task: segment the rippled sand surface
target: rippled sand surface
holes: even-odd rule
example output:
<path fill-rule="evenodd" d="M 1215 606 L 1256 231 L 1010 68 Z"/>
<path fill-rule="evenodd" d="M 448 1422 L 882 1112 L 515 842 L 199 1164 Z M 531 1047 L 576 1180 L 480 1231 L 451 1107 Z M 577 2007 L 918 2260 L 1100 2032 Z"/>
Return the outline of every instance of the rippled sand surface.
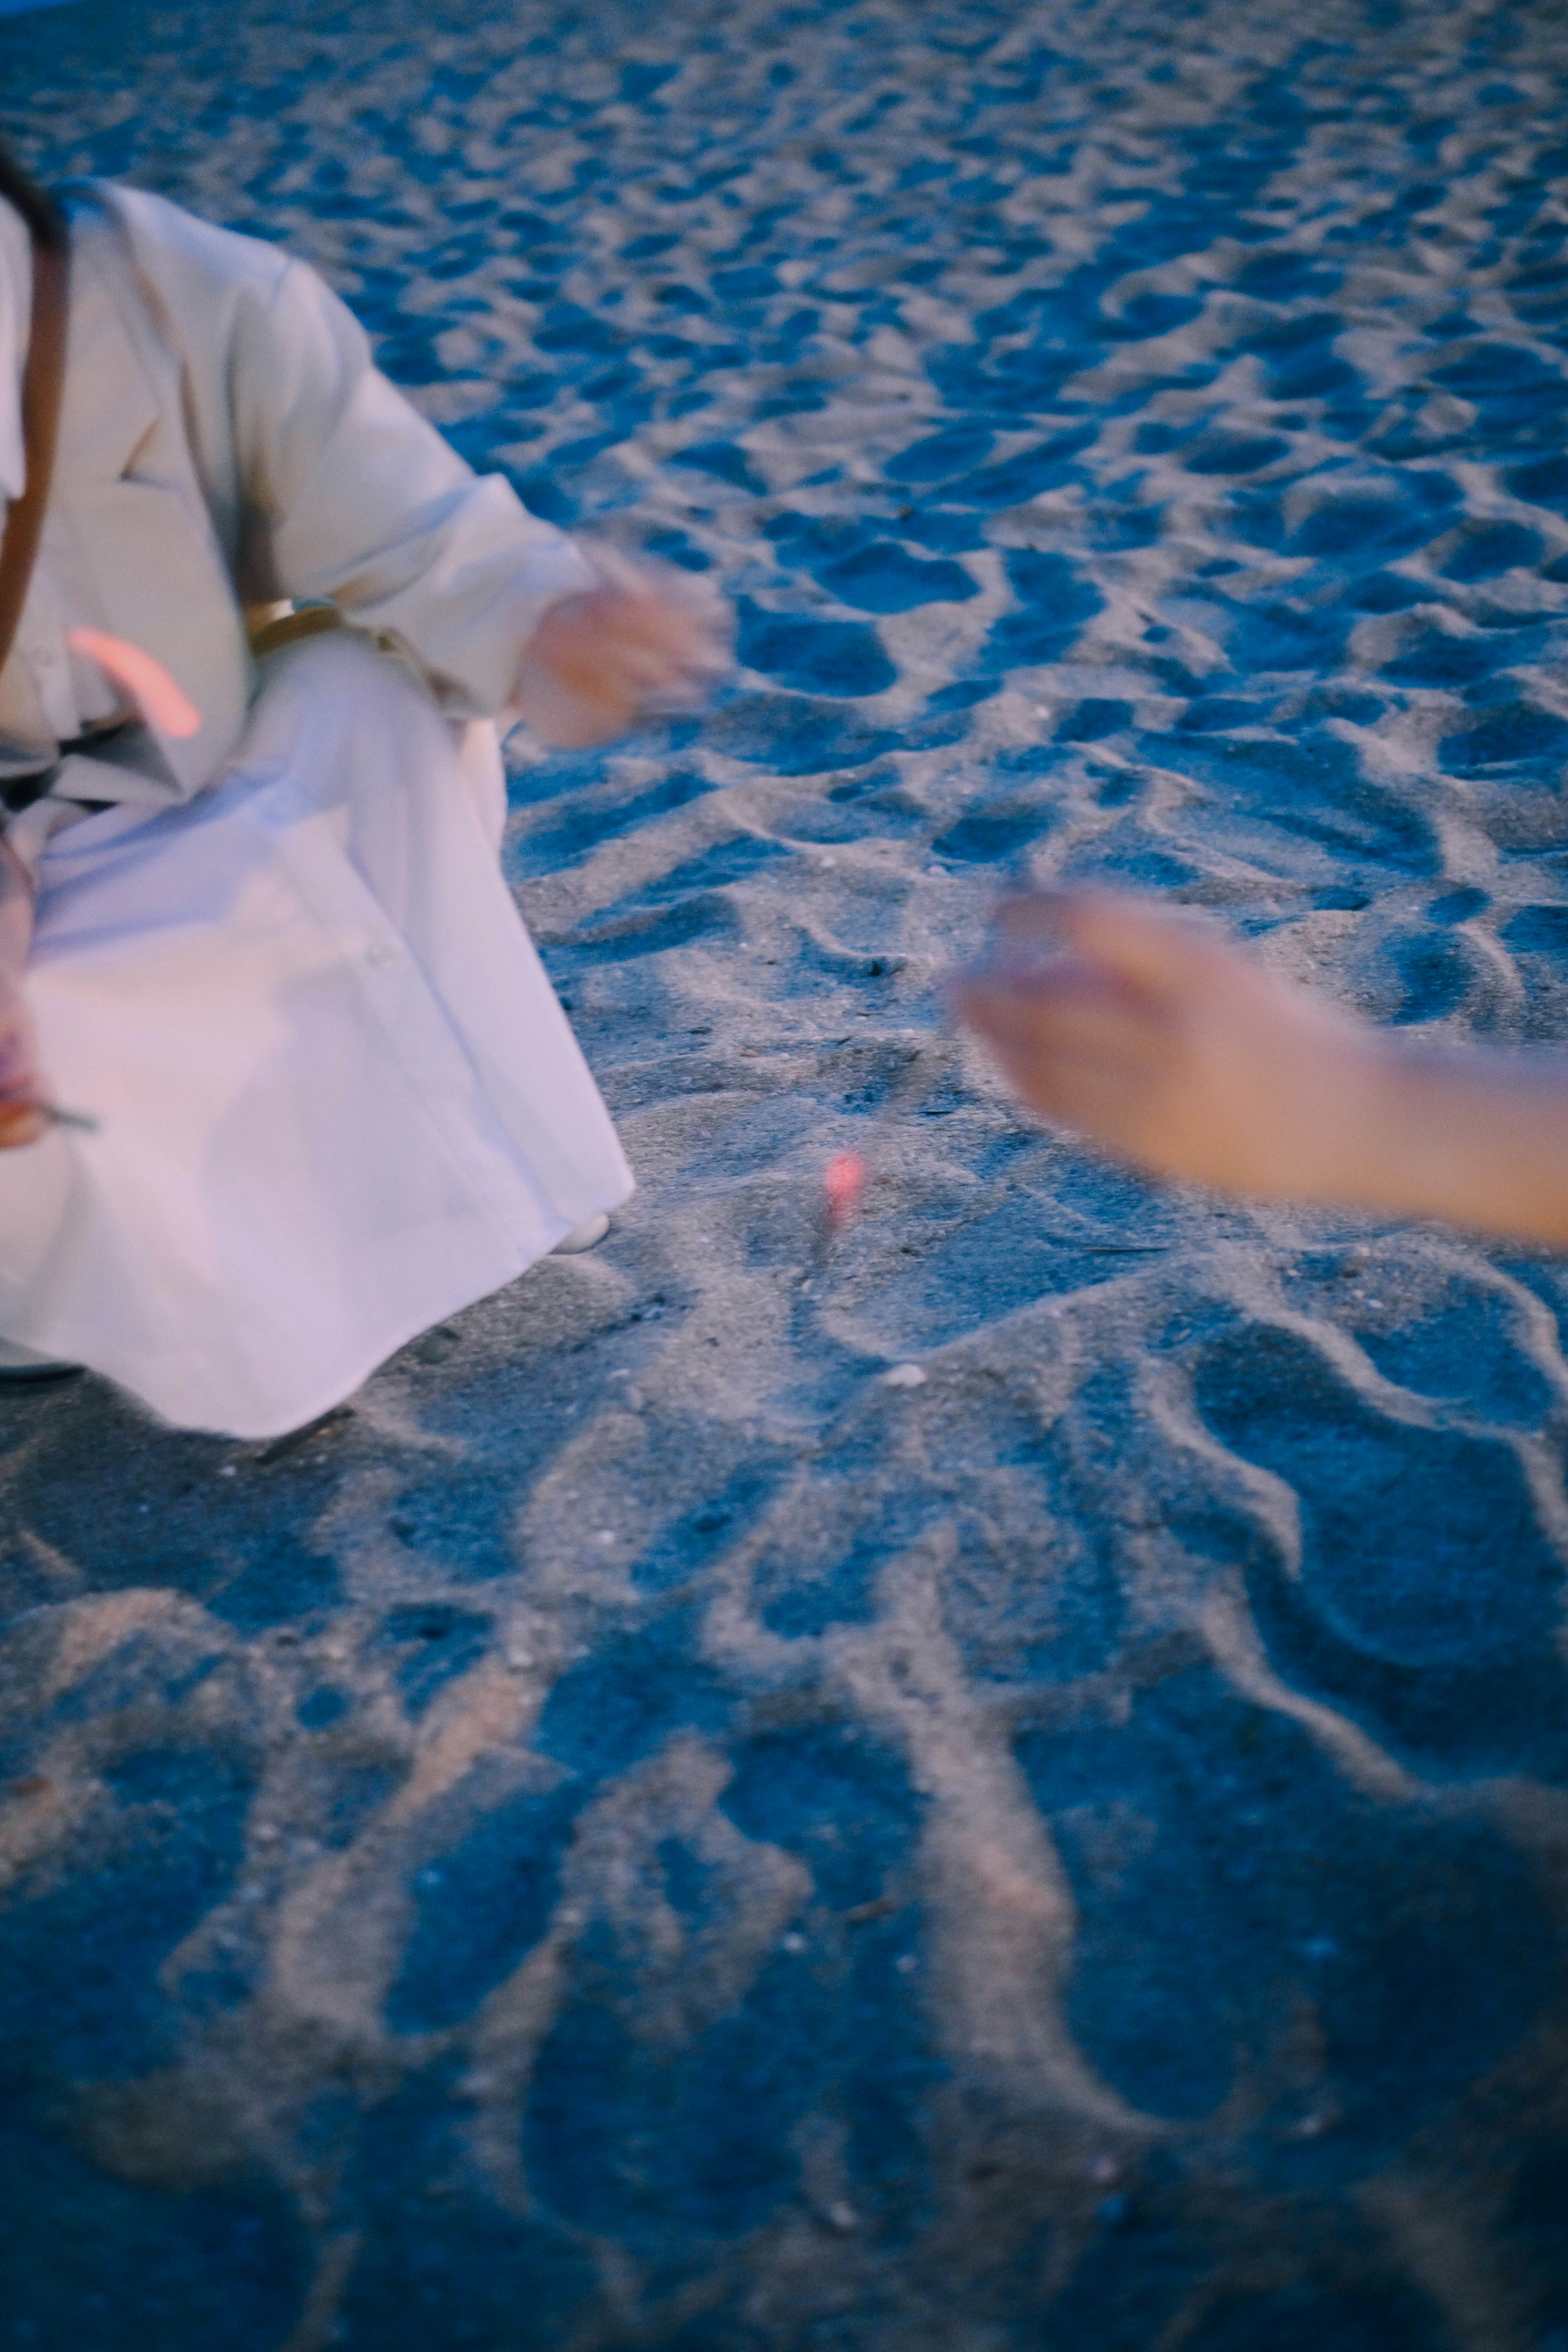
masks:
<path fill-rule="evenodd" d="M 1449 1236 L 1160 1195 L 1027 1128 L 943 1029 L 938 984 L 1006 874 L 1111 877 L 1217 910 L 1282 971 L 1416 1033 L 1547 1040 L 1568 1033 L 1567 26 L 1557 4 L 772 5 L 79 5 L 0 31 L 0 113 L 37 159 L 128 177 L 314 257 L 433 418 L 551 517 L 603 527 L 722 580 L 740 608 L 741 682 L 713 718 L 590 759 L 516 754 L 511 872 L 637 1164 L 642 1189 L 600 1252 L 544 1267 L 409 1349 L 326 1425 L 264 1448 L 165 1433 L 90 1381 L 0 1400 L 5 1630 L 0 1646 L 0 2346 L 71 2352 L 1551 2352 L 1568 2345 L 1568 1691 L 1563 1630 L 1565 1273 Z M 830 1246 L 816 1223 L 826 1160 L 851 1147 L 873 1161 L 866 1213 Z"/>

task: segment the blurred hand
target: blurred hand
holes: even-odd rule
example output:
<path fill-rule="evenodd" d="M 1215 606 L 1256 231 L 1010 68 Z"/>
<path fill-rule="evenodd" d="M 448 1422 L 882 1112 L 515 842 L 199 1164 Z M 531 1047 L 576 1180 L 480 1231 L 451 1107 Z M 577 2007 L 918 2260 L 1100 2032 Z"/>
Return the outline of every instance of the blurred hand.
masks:
<path fill-rule="evenodd" d="M 49 1122 L 41 1113 L 26 1107 L 27 1102 L 43 1098 L 45 1091 L 37 1059 L 37 1042 L 32 1019 L 16 981 L 0 978 L 0 1150 L 32 1143 L 46 1132 Z"/>
<path fill-rule="evenodd" d="M 31 877 L 5 837 L 0 835 L 0 1150 L 37 1141 L 50 1124 L 43 1115 L 26 1107 L 27 1101 L 46 1098 L 37 1066 L 36 1033 L 23 993 L 23 977 L 31 944 L 33 923 L 33 889 Z"/>
<path fill-rule="evenodd" d="M 633 563 L 616 555 L 595 551 L 599 585 L 559 600 L 547 610 L 527 646 L 513 698 L 516 709 L 545 741 L 563 749 L 583 748 L 613 739 L 647 717 L 696 710 L 730 666 L 725 611 L 719 598 L 700 580 L 673 567 Z"/>
<path fill-rule="evenodd" d="M 1003 902 L 994 953 L 958 979 L 953 993 L 960 1015 L 986 1041 L 1028 1106 L 1151 1173 L 1263 1196 L 1330 1200 L 1360 1191 L 1367 1181 L 1363 1165 L 1386 1096 L 1383 1045 L 1375 1034 L 1277 979 L 1207 929 L 1130 898 L 1078 892 L 1022 897 Z"/>

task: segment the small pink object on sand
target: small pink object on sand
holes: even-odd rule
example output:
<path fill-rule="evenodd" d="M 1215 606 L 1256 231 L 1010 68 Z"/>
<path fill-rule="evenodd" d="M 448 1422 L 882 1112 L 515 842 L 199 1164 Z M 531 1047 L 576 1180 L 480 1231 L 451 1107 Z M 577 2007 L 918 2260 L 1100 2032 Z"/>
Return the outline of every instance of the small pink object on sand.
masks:
<path fill-rule="evenodd" d="M 859 1153 L 847 1152 L 836 1157 L 828 1165 L 824 1177 L 828 1225 L 836 1229 L 847 1223 L 860 1206 L 868 1178 L 867 1161 Z"/>
<path fill-rule="evenodd" d="M 145 651 L 109 634 L 90 628 L 74 628 L 66 633 L 68 646 L 93 660 L 129 692 L 148 722 L 166 735 L 183 740 L 199 731 L 202 716 L 160 663 Z"/>

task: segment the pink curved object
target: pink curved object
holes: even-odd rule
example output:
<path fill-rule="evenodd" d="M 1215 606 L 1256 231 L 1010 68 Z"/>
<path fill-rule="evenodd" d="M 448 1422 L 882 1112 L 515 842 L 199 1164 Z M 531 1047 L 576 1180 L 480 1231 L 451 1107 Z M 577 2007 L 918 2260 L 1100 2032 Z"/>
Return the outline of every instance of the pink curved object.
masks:
<path fill-rule="evenodd" d="M 835 1229 L 847 1223 L 859 1207 L 868 1178 L 867 1161 L 859 1153 L 848 1152 L 837 1156 L 828 1165 L 824 1177 L 828 1223 Z"/>
<path fill-rule="evenodd" d="M 72 628 L 66 634 L 68 646 L 92 659 L 131 695 L 146 720 L 163 734 L 184 739 L 197 732 L 202 723 L 201 715 L 163 666 L 147 652 L 111 635 L 91 628 Z"/>

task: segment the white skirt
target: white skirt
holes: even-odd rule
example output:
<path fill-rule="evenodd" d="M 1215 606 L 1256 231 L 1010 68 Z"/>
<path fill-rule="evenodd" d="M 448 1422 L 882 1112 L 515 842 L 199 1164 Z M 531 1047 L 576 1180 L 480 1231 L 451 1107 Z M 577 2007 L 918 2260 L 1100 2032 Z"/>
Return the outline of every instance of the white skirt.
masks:
<path fill-rule="evenodd" d="M 499 870 L 505 784 L 493 727 L 447 722 L 410 675 L 361 637 L 335 632 L 269 654 L 242 749 L 212 789 L 159 815 L 117 806 L 58 834 L 44 854 L 28 991 L 53 1097 L 100 1120 L 92 1136 L 55 1129 L 36 1146 L 0 1153 L 0 1335 L 107 1374 L 174 1424 L 259 1439 L 300 1426 L 351 1393 L 383 1359 L 423 1328 L 521 1274 L 576 1223 L 626 1199 L 633 1182 L 605 1109 Z"/>

